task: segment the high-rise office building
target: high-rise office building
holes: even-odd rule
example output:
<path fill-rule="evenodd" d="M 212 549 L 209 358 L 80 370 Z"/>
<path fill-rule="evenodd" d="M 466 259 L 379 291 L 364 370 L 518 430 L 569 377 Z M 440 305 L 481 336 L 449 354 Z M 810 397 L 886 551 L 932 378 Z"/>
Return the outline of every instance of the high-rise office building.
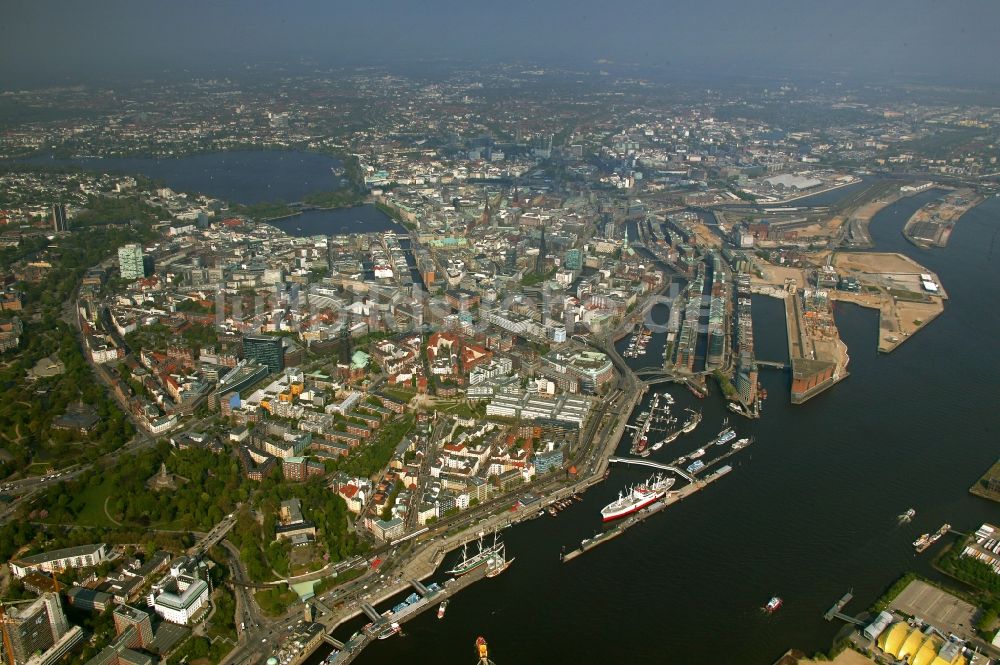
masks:
<path fill-rule="evenodd" d="M 565 268 L 569 270 L 581 270 L 583 266 L 583 260 L 582 251 L 577 248 L 566 250 L 564 260 Z"/>
<path fill-rule="evenodd" d="M 261 335 L 244 335 L 243 340 L 243 358 L 255 360 L 259 363 L 268 367 L 269 372 L 274 373 L 281 372 L 284 366 L 283 359 L 283 343 L 281 338 Z"/>
<path fill-rule="evenodd" d="M 141 278 L 145 276 L 144 256 L 141 245 L 137 244 L 130 244 L 122 246 L 118 250 L 120 273 L 122 278 L 131 280 Z"/>
<path fill-rule="evenodd" d="M 53 204 L 51 215 L 54 232 L 66 232 L 70 230 L 66 212 L 66 206 L 63 204 Z"/>
<path fill-rule="evenodd" d="M 150 613 L 123 604 L 116 607 L 113 614 L 113 618 L 117 635 L 122 635 L 131 628 L 135 629 L 133 634 L 128 637 L 127 644 L 128 648 L 144 648 L 153 642 L 153 634 Z"/>
<path fill-rule="evenodd" d="M 63 611 L 58 593 L 45 593 L 30 604 L 6 608 L 4 620 L 14 658 L 14 665 L 23 665 L 35 654 L 47 651 L 57 643 L 69 630 L 69 624 Z"/>

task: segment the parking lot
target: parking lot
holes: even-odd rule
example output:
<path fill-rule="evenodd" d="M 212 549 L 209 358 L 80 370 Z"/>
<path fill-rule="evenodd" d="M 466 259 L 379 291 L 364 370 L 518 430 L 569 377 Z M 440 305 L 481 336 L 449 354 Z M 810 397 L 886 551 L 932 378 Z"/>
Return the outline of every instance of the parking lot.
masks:
<path fill-rule="evenodd" d="M 971 639 L 975 633 L 972 627 L 976 611 L 975 607 L 945 592 L 922 581 L 917 580 L 910 583 L 891 604 L 890 608 L 905 614 L 917 617 L 944 631 L 953 633 L 964 639 Z"/>

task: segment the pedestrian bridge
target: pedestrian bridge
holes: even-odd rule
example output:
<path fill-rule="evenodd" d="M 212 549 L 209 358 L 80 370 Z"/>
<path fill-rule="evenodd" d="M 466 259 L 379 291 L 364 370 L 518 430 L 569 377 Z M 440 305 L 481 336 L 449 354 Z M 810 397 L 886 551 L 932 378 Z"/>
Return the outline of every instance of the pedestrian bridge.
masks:
<path fill-rule="evenodd" d="M 659 469 L 675 473 L 689 482 L 695 482 L 695 478 L 683 470 L 675 466 L 644 459 L 636 458 L 609 457 L 609 463 L 619 463 L 642 466 Z"/>

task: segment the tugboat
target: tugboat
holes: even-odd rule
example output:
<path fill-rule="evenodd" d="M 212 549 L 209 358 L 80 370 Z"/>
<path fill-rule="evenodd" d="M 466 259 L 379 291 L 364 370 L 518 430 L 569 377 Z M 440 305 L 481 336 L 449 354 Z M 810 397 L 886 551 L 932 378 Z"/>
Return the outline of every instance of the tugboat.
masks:
<path fill-rule="evenodd" d="M 476 640 L 475 645 L 476 649 L 476 653 L 479 659 L 478 665 L 489 665 L 493 662 L 489 660 L 487 644 L 485 638 L 479 635 Z"/>
<path fill-rule="evenodd" d="M 762 609 L 767 613 L 773 613 L 780 609 L 783 605 L 783 600 L 777 596 L 773 596 L 766 604 Z"/>

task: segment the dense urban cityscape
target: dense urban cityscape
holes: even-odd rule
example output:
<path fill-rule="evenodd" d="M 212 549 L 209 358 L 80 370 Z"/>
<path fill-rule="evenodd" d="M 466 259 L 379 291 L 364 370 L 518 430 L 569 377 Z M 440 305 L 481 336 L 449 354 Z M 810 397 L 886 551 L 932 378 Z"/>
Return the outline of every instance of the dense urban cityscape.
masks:
<path fill-rule="evenodd" d="M 535 662 L 543 658 L 682 662 L 987 664 L 1000 661 L 1000 469 L 995 442 L 997 266 L 1000 106 L 995 88 L 785 77 L 741 83 L 676 82 L 636 65 L 600 61 L 574 67 L 522 61 L 411 67 L 302 64 L 165 78 L 0 88 L 0 662 L 15 665 L 255 664 L 379 662 Z M 649 611 L 658 647 L 609 625 Z M 659 637 L 661 620 L 689 637 Z"/>

